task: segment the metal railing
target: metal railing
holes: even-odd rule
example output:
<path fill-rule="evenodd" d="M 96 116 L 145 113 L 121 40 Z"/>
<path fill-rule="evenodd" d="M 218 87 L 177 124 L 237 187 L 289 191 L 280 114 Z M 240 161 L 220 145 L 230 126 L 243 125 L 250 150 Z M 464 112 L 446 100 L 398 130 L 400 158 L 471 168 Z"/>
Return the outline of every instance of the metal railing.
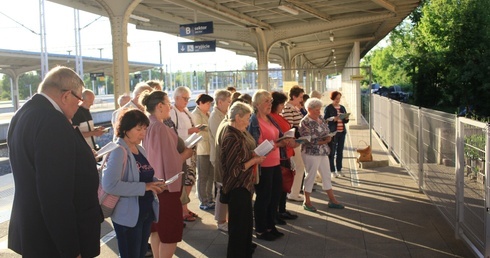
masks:
<path fill-rule="evenodd" d="M 372 95 L 372 127 L 386 145 L 391 153 L 418 183 L 421 191 L 423 191 L 455 230 L 455 235 L 465 241 L 478 257 L 490 257 L 490 226 L 488 213 L 490 181 L 488 177 L 489 164 L 485 162 L 490 156 L 489 145 L 488 124 L 446 113 L 414 106 L 376 95 Z M 370 100 L 364 97 L 364 101 Z"/>

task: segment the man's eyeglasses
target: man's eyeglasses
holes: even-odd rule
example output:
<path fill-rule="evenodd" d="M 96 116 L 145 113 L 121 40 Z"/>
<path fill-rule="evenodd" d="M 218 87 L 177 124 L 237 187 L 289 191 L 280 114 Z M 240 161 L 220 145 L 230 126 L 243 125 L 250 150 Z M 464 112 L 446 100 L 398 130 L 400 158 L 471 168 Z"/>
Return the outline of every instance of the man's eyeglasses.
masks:
<path fill-rule="evenodd" d="M 78 99 L 78 100 L 83 102 L 84 101 L 82 97 L 77 96 L 74 92 L 70 90 L 70 92 L 74 97 Z"/>
<path fill-rule="evenodd" d="M 80 101 L 84 102 L 83 101 L 83 98 L 78 96 L 78 94 L 77 96 L 73 90 L 68 90 L 64 89 L 62 90 L 63 92 L 70 91 L 71 94 Z"/>
<path fill-rule="evenodd" d="M 181 95 L 181 98 L 187 102 L 190 100 L 190 97 L 182 97 Z"/>

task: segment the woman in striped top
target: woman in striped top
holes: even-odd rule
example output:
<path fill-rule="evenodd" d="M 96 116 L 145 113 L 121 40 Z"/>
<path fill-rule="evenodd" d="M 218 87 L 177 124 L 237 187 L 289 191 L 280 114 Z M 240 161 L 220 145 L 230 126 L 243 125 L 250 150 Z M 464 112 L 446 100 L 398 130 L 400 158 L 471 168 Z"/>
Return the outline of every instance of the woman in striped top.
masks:
<path fill-rule="evenodd" d="M 229 217 L 228 227 L 229 237 L 227 253 L 227 257 L 251 257 L 254 250 L 252 243 L 253 220 L 252 205 L 252 198 L 255 179 L 258 175 L 256 165 L 261 163 L 265 160 L 265 156 L 259 157 L 253 155 L 253 151 L 256 147 L 255 139 L 249 134 L 246 129 L 248 125 L 252 109 L 248 104 L 237 102 L 232 105 L 228 111 L 228 116 L 230 119 L 230 124 L 223 129 L 220 148 L 220 165 L 223 172 L 223 194 L 228 195 L 229 199 L 228 207 Z"/>
<path fill-rule="evenodd" d="M 349 121 L 348 115 L 345 119 L 340 119 L 339 114 L 347 114 L 345 107 L 340 104 L 341 93 L 337 91 L 332 91 L 330 97 L 333 102 L 325 108 L 324 114 L 324 118 L 328 121 L 330 131 L 337 131 L 330 144 L 331 151 L 329 156 L 330 166 L 331 172 L 335 174 L 335 177 L 344 176 L 341 171 L 342 167 L 343 152 L 346 134 L 346 128 L 345 126 Z M 333 120 L 329 120 L 328 119 L 333 117 Z"/>
<path fill-rule="evenodd" d="M 296 128 L 296 137 L 299 137 L 299 125 L 301 120 L 304 116 L 301 112 L 301 105 L 303 101 L 304 91 L 301 87 L 296 85 L 290 88 L 289 95 L 289 101 L 286 103 L 282 112 L 282 116 L 289 122 L 292 128 Z M 304 170 L 305 167 L 301 155 L 301 147 L 299 146 L 294 149 L 294 156 L 291 157 L 292 165 L 296 172 L 291 189 L 291 192 L 286 196 L 289 200 L 302 202 L 303 198 L 300 194 L 301 187 L 303 182 Z"/>

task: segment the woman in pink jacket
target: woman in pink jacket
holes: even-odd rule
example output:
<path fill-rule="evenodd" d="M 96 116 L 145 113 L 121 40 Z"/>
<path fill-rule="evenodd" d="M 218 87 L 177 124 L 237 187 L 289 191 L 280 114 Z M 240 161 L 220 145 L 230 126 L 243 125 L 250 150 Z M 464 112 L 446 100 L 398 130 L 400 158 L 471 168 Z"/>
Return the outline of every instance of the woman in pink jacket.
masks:
<path fill-rule="evenodd" d="M 178 174 L 182 169 L 183 162 L 192 155 L 192 149 L 187 149 L 181 153 L 178 152 L 177 147 L 178 137 L 174 130 L 163 124 L 163 120 L 170 118 L 171 103 L 166 93 L 162 91 L 154 91 L 150 93 L 142 93 L 142 102 L 150 116 L 149 115 L 150 124 L 147 129 L 147 133 L 143 141 L 143 145 L 147 152 L 147 156 L 148 160 L 154 169 L 156 177 L 166 180 Z M 181 241 L 183 232 L 182 213 L 182 207 L 180 199 L 183 182 L 181 176 L 176 181 L 168 185 L 168 191 L 165 191 L 158 195 L 160 206 L 159 222 L 152 225 L 151 244 L 154 257 L 159 258 L 172 257 L 176 249 L 177 243 Z"/>

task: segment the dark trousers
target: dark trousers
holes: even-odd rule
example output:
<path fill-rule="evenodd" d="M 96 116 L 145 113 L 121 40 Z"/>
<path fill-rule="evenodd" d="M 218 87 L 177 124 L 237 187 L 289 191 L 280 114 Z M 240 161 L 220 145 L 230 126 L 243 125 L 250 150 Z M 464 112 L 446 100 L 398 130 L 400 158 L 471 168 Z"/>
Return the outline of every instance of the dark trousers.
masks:
<path fill-rule="evenodd" d="M 228 234 L 229 236 L 227 252 L 227 257 L 231 258 L 240 257 L 252 257 L 251 253 L 251 249 L 253 226 L 252 201 L 252 195 L 246 188 L 235 188 L 229 192 L 230 200 L 228 206 L 229 221 L 228 222 Z"/>
<path fill-rule="evenodd" d="M 346 134 L 346 130 L 342 132 L 337 132 L 333 138 L 329 146 L 330 146 L 331 151 L 329 157 L 330 168 L 331 172 L 337 171 L 340 172 L 342 168 L 343 152 Z"/>
<path fill-rule="evenodd" d="M 114 229 L 116 233 L 119 251 L 121 258 L 138 258 L 136 257 L 144 258 L 146 253 L 148 249 L 148 241 L 150 234 L 151 225 L 154 219 L 154 214 L 152 210 L 144 213 L 140 213 L 137 223 L 134 227 L 129 227 L 117 224 L 118 223 L 113 222 Z"/>
<path fill-rule="evenodd" d="M 262 233 L 270 229 L 275 228 L 275 222 L 274 222 L 277 212 L 279 198 L 282 191 L 282 173 L 279 165 L 274 167 L 261 167 L 259 184 L 255 185 L 256 197 L 254 205 L 255 225 L 255 232 Z"/>
<path fill-rule="evenodd" d="M 281 192 L 279 200 L 278 209 L 279 213 L 284 213 L 286 212 L 286 208 L 287 194 L 285 191 L 284 193 L 281 189 Z"/>

